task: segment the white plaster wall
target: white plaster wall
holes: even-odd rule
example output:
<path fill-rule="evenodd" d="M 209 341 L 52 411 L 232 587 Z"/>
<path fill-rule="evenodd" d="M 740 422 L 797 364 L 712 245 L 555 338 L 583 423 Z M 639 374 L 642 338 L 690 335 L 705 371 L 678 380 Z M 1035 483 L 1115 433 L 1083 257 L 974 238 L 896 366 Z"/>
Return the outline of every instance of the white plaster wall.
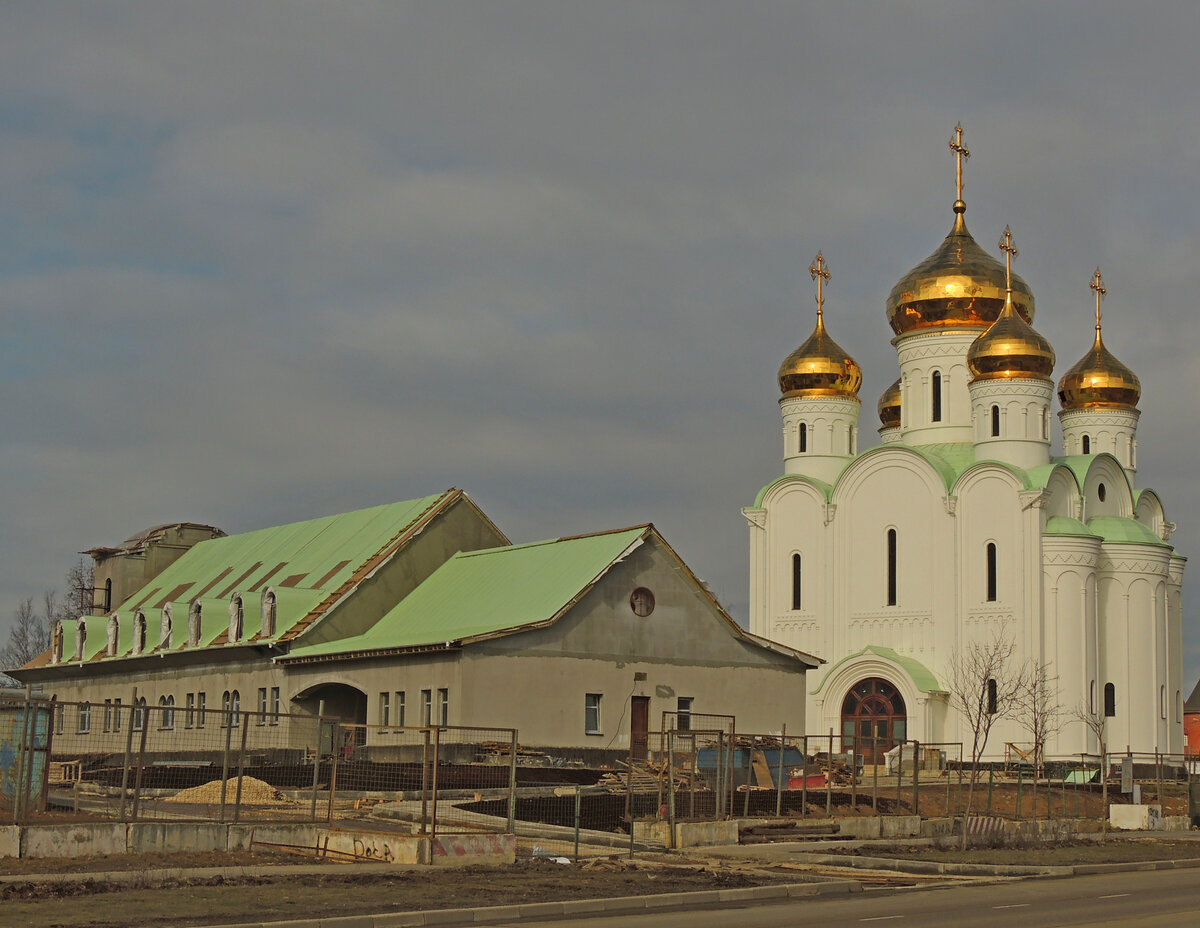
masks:
<path fill-rule="evenodd" d="M 1084 435 L 1090 436 L 1090 454 L 1106 452 L 1114 455 L 1125 469 L 1132 474 L 1137 468 L 1137 453 L 1136 426 L 1141 413 L 1137 410 L 1091 407 L 1075 410 L 1062 410 L 1058 413 L 1063 432 L 1064 453 L 1068 455 L 1083 455 L 1082 440 Z"/>
<path fill-rule="evenodd" d="M 973 406 L 973 428 L 977 460 L 992 459 L 1006 462 L 1022 468 L 1030 468 L 1046 464 L 1050 458 L 1050 430 L 1046 420 L 1054 386 L 1050 381 L 1031 379 L 997 379 L 972 383 L 969 390 Z M 1000 416 L 999 436 L 992 436 L 992 406 L 998 407 Z"/>
<path fill-rule="evenodd" d="M 966 354 L 971 344 L 980 333 L 981 329 L 951 329 L 934 332 L 921 332 L 896 337 L 893 342 L 897 349 L 901 370 L 901 428 L 905 443 L 924 444 L 935 442 L 964 442 L 972 440 L 972 411 L 968 387 L 971 375 L 966 363 Z M 942 417 L 940 422 L 932 421 L 931 377 L 936 370 L 942 374 Z"/>

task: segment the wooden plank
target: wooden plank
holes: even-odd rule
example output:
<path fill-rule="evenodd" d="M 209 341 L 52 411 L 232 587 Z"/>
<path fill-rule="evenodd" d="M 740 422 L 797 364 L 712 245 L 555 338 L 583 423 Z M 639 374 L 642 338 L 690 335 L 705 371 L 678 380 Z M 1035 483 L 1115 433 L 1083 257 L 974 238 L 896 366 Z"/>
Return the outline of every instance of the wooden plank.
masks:
<path fill-rule="evenodd" d="M 756 786 L 773 789 L 774 785 L 770 768 L 761 749 L 755 748 L 751 752 L 751 763 L 755 778 Z"/>

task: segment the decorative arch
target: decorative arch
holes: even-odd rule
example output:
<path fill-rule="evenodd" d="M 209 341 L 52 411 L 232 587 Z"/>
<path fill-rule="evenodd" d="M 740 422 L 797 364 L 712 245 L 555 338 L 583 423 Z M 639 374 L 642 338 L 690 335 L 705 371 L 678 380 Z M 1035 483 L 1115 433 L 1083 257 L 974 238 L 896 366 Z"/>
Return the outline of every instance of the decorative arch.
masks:
<path fill-rule="evenodd" d="M 236 643 L 241 641 L 244 633 L 244 609 L 242 593 L 235 592 L 231 597 L 229 604 L 229 622 L 228 639 L 229 643 Z"/>
<path fill-rule="evenodd" d="M 851 687 L 842 699 L 840 712 L 841 722 L 840 730 L 843 750 L 852 749 L 868 763 L 877 764 L 884 762 L 885 754 L 907 738 L 908 714 L 906 704 L 897 685 L 884 677 L 871 676 L 862 678 Z"/>
<path fill-rule="evenodd" d="M 63 622 L 60 620 L 56 620 L 53 625 L 51 635 L 51 663 L 56 664 L 61 663 L 63 659 L 63 643 L 64 635 Z"/>
<path fill-rule="evenodd" d="M 1165 511 L 1161 502 L 1155 491 L 1148 489 L 1143 489 L 1138 496 L 1135 508 L 1135 519 L 1148 528 L 1163 540 L 1167 540 Z"/>
<path fill-rule="evenodd" d="M 114 612 L 108 619 L 106 626 L 107 639 L 106 646 L 106 656 L 113 657 L 117 656 L 119 637 L 119 616 Z"/>
<path fill-rule="evenodd" d="M 86 620 L 81 616 L 76 624 L 75 649 L 74 659 L 80 661 L 84 661 L 87 635 L 87 629 Z"/>
<path fill-rule="evenodd" d="M 867 678 L 882 678 L 895 686 L 906 707 L 908 722 L 906 726 L 907 737 L 924 738 L 927 719 L 921 714 L 931 697 L 936 697 L 943 692 L 935 675 L 915 659 L 903 657 L 889 648 L 870 646 L 858 652 L 847 656 L 833 665 L 820 683 L 811 693 L 823 700 L 821 727 L 841 731 L 841 711 L 845 697 L 856 683 Z"/>
<path fill-rule="evenodd" d="M 198 599 L 193 601 L 189 604 L 188 625 L 188 632 L 187 647 L 197 647 L 201 641 L 202 621 L 202 605 Z"/>
<path fill-rule="evenodd" d="M 1133 496 L 1127 473 L 1116 458 L 1106 452 L 1093 457 L 1083 482 L 1083 495 L 1085 503 L 1085 515 L 1088 520 L 1097 515 L 1113 515 L 1131 518 L 1133 514 Z"/>
<path fill-rule="evenodd" d="M 276 634 L 277 610 L 277 596 L 273 587 L 269 586 L 262 591 L 260 605 L 262 621 L 260 637 L 273 639 Z"/>
<path fill-rule="evenodd" d="M 162 606 L 160 624 L 160 640 L 159 647 L 164 650 L 169 650 L 172 646 L 172 636 L 173 618 L 172 607 L 170 603 L 167 603 Z"/>
<path fill-rule="evenodd" d="M 144 611 L 138 609 L 134 615 L 134 622 L 133 643 L 132 654 L 139 655 L 146 651 L 147 628 L 146 617 Z"/>

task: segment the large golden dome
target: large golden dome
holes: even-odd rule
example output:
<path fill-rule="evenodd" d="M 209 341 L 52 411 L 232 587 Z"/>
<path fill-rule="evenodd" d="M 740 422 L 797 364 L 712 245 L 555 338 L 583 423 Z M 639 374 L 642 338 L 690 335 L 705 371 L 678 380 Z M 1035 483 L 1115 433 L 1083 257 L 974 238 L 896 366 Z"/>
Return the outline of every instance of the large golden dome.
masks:
<path fill-rule="evenodd" d="M 1058 393 L 1063 410 L 1091 407 L 1135 408 L 1140 398 L 1140 381 L 1133 371 L 1117 359 L 1102 342 L 1100 327 L 1097 326 L 1095 340 L 1092 347 L 1082 359 L 1069 369 L 1059 382 Z"/>
<path fill-rule="evenodd" d="M 901 422 L 901 393 L 900 378 L 898 377 L 882 394 L 878 403 L 877 409 L 882 429 L 899 427 Z"/>
<path fill-rule="evenodd" d="M 998 379 L 1032 378 L 1049 379 L 1055 363 L 1055 353 L 1049 342 L 1020 317 L 1011 302 L 1006 302 L 997 320 L 971 344 L 967 356 L 967 363 L 975 381 Z"/>
<path fill-rule="evenodd" d="M 888 321 L 896 334 L 958 326 L 988 327 L 997 320 L 1006 302 L 1005 267 L 981 248 L 968 231 L 964 221 L 965 203 L 960 199 L 954 203 L 955 221 L 950 232 L 937 250 L 903 277 L 893 288 L 887 300 Z M 1028 285 L 1015 274 L 1012 279 L 1012 299 L 1017 313 L 1027 322 L 1032 322 L 1034 315 L 1034 298 Z"/>
<path fill-rule="evenodd" d="M 862 380 L 861 369 L 856 361 L 829 336 L 824 326 L 823 315 L 819 313 L 815 329 L 806 341 L 785 359 L 778 372 L 779 386 L 784 396 L 841 396 L 856 397 Z"/>
<path fill-rule="evenodd" d="M 1102 342 L 1100 302 L 1107 292 L 1098 267 L 1089 286 L 1096 295 L 1095 341 L 1083 358 L 1067 371 L 1058 384 L 1058 394 L 1063 410 L 1093 407 L 1135 408 L 1140 397 L 1140 382 L 1136 375 L 1113 355 Z"/>

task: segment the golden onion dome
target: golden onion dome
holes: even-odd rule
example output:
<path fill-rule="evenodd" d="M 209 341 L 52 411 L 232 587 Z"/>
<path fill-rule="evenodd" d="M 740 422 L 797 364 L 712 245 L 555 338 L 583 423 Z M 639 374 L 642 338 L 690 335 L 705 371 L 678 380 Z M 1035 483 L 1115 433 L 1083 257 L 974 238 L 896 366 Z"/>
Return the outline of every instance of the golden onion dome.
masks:
<path fill-rule="evenodd" d="M 1099 326 L 1097 326 L 1095 340 L 1092 347 L 1082 359 L 1069 369 L 1059 382 L 1058 393 L 1063 410 L 1093 407 L 1135 408 L 1140 398 L 1140 381 L 1133 371 L 1117 359 L 1103 343 Z"/>
<path fill-rule="evenodd" d="M 967 356 L 967 363 L 975 381 L 998 379 L 1030 378 L 1049 379 L 1055 363 L 1055 353 L 1048 340 L 1022 319 L 1011 302 L 1006 302 L 997 320 L 971 344 Z"/>
<path fill-rule="evenodd" d="M 1100 302 L 1107 292 L 1098 267 L 1089 286 L 1095 292 L 1096 306 L 1095 339 L 1092 347 L 1083 358 L 1067 371 L 1058 384 L 1058 394 L 1063 410 L 1097 407 L 1135 408 L 1140 397 L 1140 382 L 1136 375 L 1113 355 L 1102 342 Z"/>
<path fill-rule="evenodd" d="M 901 422 L 901 397 L 900 378 L 898 377 L 884 392 L 881 396 L 877 407 L 882 429 L 899 427 Z"/>
<path fill-rule="evenodd" d="M 903 277 L 893 288 L 887 299 L 887 313 L 889 324 L 897 335 L 915 331 L 967 326 L 985 328 L 997 320 L 1006 302 L 1006 281 L 1005 266 L 984 251 L 967 230 L 964 219 L 965 203 L 960 199 L 954 203 L 955 221 L 950 232 L 937 250 Z M 1017 313 L 1027 322 L 1032 322 L 1034 315 L 1034 300 L 1030 287 L 1015 274 L 1012 279 L 1012 298 Z"/>
<path fill-rule="evenodd" d="M 839 396 L 856 397 L 862 380 L 861 369 L 856 361 L 829 336 L 824 326 L 823 317 L 819 312 L 815 329 L 806 341 L 788 356 L 779 368 L 778 379 L 783 396 Z"/>

